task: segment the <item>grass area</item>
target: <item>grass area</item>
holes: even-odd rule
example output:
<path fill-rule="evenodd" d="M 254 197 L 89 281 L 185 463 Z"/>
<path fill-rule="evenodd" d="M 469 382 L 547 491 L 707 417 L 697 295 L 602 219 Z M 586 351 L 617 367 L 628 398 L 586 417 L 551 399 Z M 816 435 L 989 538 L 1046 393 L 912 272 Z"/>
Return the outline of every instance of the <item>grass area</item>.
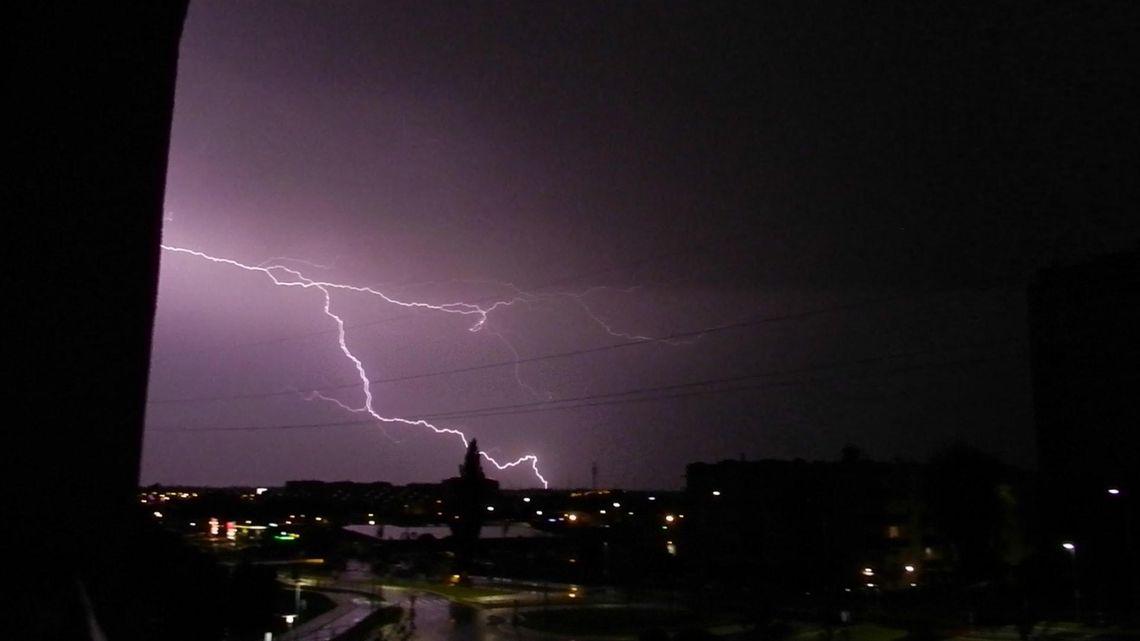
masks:
<path fill-rule="evenodd" d="M 869 623 L 854 624 L 845 630 L 841 626 L 833 625 L 831 629 L 831 637 L 827 635 L 825 628 L 817 624 L 801 624 L 792 625 L 792 637 L 804 641 L 900 641 L 908 635 L 907 631 L 903 629 L 883 626 Z"/>
<path fill-rule="evenodd" d="M 908 635 L 907 631 L 902 629 L 886 627 L 874 624 L 858 624 L 851 626 L 850 641 L 897 641 Z"/>
<path fill-rule="evenodd" d="M 463 601 L 489 596 L 496 596 L 509 594 L 513 591 L 494 588 L 453 585 L 446 583 L 423 580 L 392 578 L 384 578 L 383 583 L 387 585 L 434 593 L 456 600 Z"/>
<path fill-rule="evenodd" d="M 634 635 L 644 630 L 654 628 L 669 628 L 693 625 L 698 621 L 691 612 L 650 607 L 596 607 L 592 608 L 558 608 L 546 610 L 528 610 L 522 616 L 522 625 L 532 629 L 559 634 L 622 636 Z"/>

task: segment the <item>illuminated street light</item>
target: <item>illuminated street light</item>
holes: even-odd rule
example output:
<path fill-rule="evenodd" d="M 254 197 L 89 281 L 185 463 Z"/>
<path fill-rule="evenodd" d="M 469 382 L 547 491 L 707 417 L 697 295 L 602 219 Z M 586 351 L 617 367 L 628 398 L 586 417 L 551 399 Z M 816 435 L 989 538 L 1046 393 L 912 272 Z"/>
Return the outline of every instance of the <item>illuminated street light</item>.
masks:
<path fill-rule="evenodd" d="M 675 521 L 675 517 L 674 516 L 670 514 L 665 516 L 665 521 L 671 523 Z"/>
<path fill-rule="evenodd" d="M 721 494 L 722 493 L 718 490 L 713 490 L 712 493 L 713 496 L 720 496 Z"/>
<path fill-rule="evenodd" d="M 865 576 L 874 576 L 874 572 L 873 568 L 869 567 L 866 567 L 862 569 L 862 574 Z"/>
<path fill-rule="evenodd" d="M 1107 493 L 1114 496 L 1118 495 L 1121 493 L 1120 489 L 1115 487 L 1110 487 L 1112 488 L 1108 488 Z"/>
<path fill-rule="evenodd" d="M 905 571 L 909 573 L 911 573 L 915 572 L 915 566 L 911 565 L 907 564 L 909 565 L 904 566 Z"/>
<path fill-rule="evenodd" d="M 1069 552 L 1071 561 L 1073 588 L 1074 610 L 1074 617 L 1078 622 L 1081 620 L 1080 607 L 1080 595 L 1076 559 L 1076 545 L 1072 542 L 1066 541 L 1061 544 L 1062 548 Z"/>

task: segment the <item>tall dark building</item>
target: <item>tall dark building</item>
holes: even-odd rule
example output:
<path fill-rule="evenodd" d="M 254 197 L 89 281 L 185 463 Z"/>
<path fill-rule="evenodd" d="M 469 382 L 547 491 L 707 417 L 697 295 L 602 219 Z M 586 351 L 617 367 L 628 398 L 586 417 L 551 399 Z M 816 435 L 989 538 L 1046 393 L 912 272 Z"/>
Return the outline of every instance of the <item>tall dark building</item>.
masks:
<path fill-rule="evenodd" d="M 1140 294 L 1140 251 L 1133 250 L 1104 256 L 1079 265 L 1048 268 L 1039 273 L 1029 289 L 1029 319 L 1033 356 L 1033 378 L 1039 461 L 1042 484 L 1042 549 L 1064 555 L 1063 543 L 1073 543 L 1071 555 L 1080 591 L 1084 593 L 1085 610 L 1138 610 L 1136 581 L 1124 580 L 1136 571 L 1137 496 L 1140 491 Z"/>
<path fill-rule="evenodd" d="M 35 571 L 22 572 L 6 637 L 95 639 L 97 624 L 108 639 L 125 640 L 157 638 L 164 622 L 171 625 L 162 638 L 187 638 L 197 632 L 195 617 L 168 620 L 156 607 L 166 588 L 144 579 L 157 565 L 137 544 L 137 490 L 151 335 L 157 288 L 161 223 L 179 40 L 187 2 L 171 2 L 81 3 L 26 3 L 7 11 L 14 60 L 7 84 L 16 112 L 10 132 L 14 173 L 7 181 L 6 217 L 22 248 L 10 282 L 20 284 L 7 303 L 15 322 L 5 367 L 18 375 L 12 416 L 22 416 L 9 441 L 5 466 L 9 474 L 7 521 L 11 555 L 35 565 Z"/>

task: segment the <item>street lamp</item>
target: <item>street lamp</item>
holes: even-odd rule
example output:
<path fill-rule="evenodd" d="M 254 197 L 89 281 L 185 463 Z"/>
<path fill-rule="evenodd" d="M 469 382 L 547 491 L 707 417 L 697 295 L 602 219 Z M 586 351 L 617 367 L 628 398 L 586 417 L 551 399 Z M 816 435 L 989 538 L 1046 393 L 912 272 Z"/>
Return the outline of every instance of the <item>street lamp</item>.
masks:
<path fill-rule="evenodd" d="M 1069 553 L 1071 561 L 1073 586 L 1074 610 L 1075 619 L 1079 622 L 1081 618 L 1080 609 L 1080 596 L 1077 571 L 1076 558 L 1076 546 L 1073 542 L 1067 541 L 1060 546 Z"/>

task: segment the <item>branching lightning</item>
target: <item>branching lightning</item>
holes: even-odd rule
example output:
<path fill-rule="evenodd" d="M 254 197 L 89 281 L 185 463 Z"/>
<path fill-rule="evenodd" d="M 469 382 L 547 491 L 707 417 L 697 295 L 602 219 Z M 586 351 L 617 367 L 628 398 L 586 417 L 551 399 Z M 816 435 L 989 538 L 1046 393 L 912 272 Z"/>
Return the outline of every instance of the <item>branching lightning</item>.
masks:
<path fill-rule="evenodd" d="M 336 323 L 338 348 L 353 365 L 360 381 L 364 398 L 361 407 L 354 407 L 332 397 L 316 392 L 305 395 L 310 399 L 318 398 L 336 405 L 349 412 L 367 414 L 381 424 L 399 424 L 430 429 L 434 433 L 458 438 L 467 447 L 469 438 L 460 430 L 438 426 L 426 420 L 381 415 L 374 407 L 369 376 L 363 362 L 349 349 L 344 320 L 333 311 L 331 290 L 349 291 L 378 297 L 391 305 L 475 317 L 468 331 L 477 332 L 484 328 L 491 311 L 534 299 L 522 292 L 509 299 L 495 301 L 487 305 L 459 302 L 440 304 L 399 300 L 372 288 L 310 279 L 298 271 L 278 264 L 249 265 L 231 259 L 216 257 L 199 251 L 162 244 L 162 250 L 189 255 L 215 263 L 264 274 L 277 286 L 315 289 L 321 292 L 324 300 L 323 312 Z M 545 488 L 550 485 L 540 472 L 538 456 L 527 454 L 509 462 L 500 462 L 482 450 L 480 456 L 500 471 L 519 466 L 529 466 L 535 476 Z"/>

